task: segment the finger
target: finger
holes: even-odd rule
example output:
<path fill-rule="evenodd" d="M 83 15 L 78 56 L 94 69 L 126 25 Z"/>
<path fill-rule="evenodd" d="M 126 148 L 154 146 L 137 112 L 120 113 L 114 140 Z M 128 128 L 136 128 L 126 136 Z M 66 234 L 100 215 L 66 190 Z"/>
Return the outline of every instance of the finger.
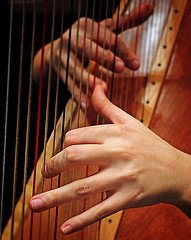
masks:
<path fill-rule="evenodd" d="M 93 34 L 89 36 L 87 33 L 87 37 L 88 37 L 91 39 L 92 36 L 92 40 L 101 46 L 110 50 L 111 51 L 115 52 L 116 55 L 124 61 L 125 66 L 132 70 L 136 70 L 139 68 L 140 64 L 138 58 L 134 53 L 132 50 L 127 48 L 124 42 L 120 36 L 116 36 L 116 34 L 111 31 L 105 26 L 103 24 L 99 25 L 99 24 L 95 22 L 94 25 L 94 29 Z M 90 35 L 90 30 L 88 32 Z M 98 34 L 99 32 L 99 36 L 98 38 Z M 117 43 L 117 47 L 116 49 L 116 45 Z"/>
<path fill-rule="evenodd" d="M 89 99 L 86 93 L 83 92 L 77 85 L 77 83 L 76 85 L 74 81 L 69 75 L 68 80 L 68 89 L 73 96 L 76 101 L 81 104 L 82 109 L 86 110 L 89 106 Z"/>
<path fill-rule="evenodd" d="M 153 13 L 153 5 L 149 2 L 151 1 L 144 1 L 146 2 L 142 3 L 134 9 L 128 14 L 121 17 L 119 17 L 118 24 L 117 23 L 117 19 L 113 20 L 114 19 L 108 19 L 107 22 L 107 27 L 111 29 L 113 31 L 117 33 L 119 33 L 130 28 L 138 26 L 145 22 Z"/>
<path fill-rule="evenodd" d="M 73 232 L 77 231 L 95 222 L 99 221 L 104 218 L 122 209 L 122 202 L 119 196 L 120 195 L 114 194 L 113 195 L 103 201 L 102 202 L 87 210 L 81 214 L 74 217 L 65 222 L 61 227 L 61 232 L 62 230 L 63 234 L 69 234 Z"/>
<path fill-rule="evenodd" d="M 85 144 L 81 145 L 77 145 L 69 146 L 46 162 L 46 166 L 42 168 L 42 173 L 44 177 L 49 178 L 53 177 L 57 175 L 67 169 L 75 166 L 82 165 L 93 165 L 104 166 L 108 165 L 108 161 L 113 157 L 113 155 L 109 157 L 110 154 L 112 154 L 112 151 L 105 146 L 104 145 L 94 144 Z M 94 154 L 91 153 L 93 152 Z"/>
<path fill-rule="evenodd" d="M 76 101 L 81 104 L 82 109 L 84 109 L 88 108 L 89 104 L 89 100 L 87 94 L 82 91 L 77 85 L 75 82 L 75 81 L 68 73 L 68 76 L 67 87 L 70 92 L 73 96 Z M 58 65 L 54 64 L 54 69 L 58 71 L 59 71 L 59 75 L 61 80 L 65 83 L 66 75 L 66 70 L 61 66 L 59 70 Z"/>
<path fill-rule="evenodd" d="M 81 92 L 81 89 L 84 89 L 88 91 L 87 87 L 93 90 L 95 82 L 102 85 L 102 86 L 105 90 L 107 88 L 106 83 L 97 77 L 95 79 L 95 76 L 88 72 L 86 68 L 85 69 L 77 57 L 75 55 L 71 50 L 70 54 L 69 69 L 68 67 L 69 73 L 69 74 L 73 82 L 75 82 L 75 84 L 79 86 L 80 92 L 76 87 L 76 93 Z M 66 69 L 67 65 L 67 58 L 64 53 L 61 57 L 62 67 L 64 69 Z M 70 85 L 69 87 L 71 87 Z"/>
<path fill-rule="evenodd" d="M 106 96 L 103 89 L 98 85 L 96 85 L 93 94 L 92 99 L 92 103 L 96 111 L 104 118 L 114 123 L 118 124 L 133 123 L 133 121 L 137 121 L 134 118 L 119 108 L 110 102 Z"/>
<path fill-rule="evenodd" d="M 80 128 L 74 129 L 67 132 L 65 136 L 64 146 L 66 147 L 71 145 L 80 144 L 102 144 L 106 142 L 109 139 L 113 138 L 118 132 L 117 130 L 118 126 L 116 124 L 116 126 L 112 124 L 105 124 L 103 125 L 91 126 Z"/>
<path fill-rule="evenodd" d="M 108 69 L 113 70 L 118 73 L 120 73 L 124 68 L 124 62 L 118 57 L 114 55 L 111 51 L 103 49 L 103 48 L 93 41 L 89 39 L 88 38 L 84 39 L 84 36 L 79 35 L 78 37 L 78 41 L 76 42 L 75 38 L 76 34 L 75 33 L 73 39 L 71 42 L 71 49 L 72 49 L 74 53 L 77 47 L 77 54 L 83 56 L 87 59 L 91 58 L 91 60 L 95 61 L 97 64 L 108 68 Z M 115 66 L 114 64 L 115 62 Z"/>
<path fill-rule="evenodd" d="M 36 212 L 40 212 L 59 205 L 70 202 L 77 199 L 86 198 L 94 194 L 105 191 L 109 191 L 112 186 L 114 182 L 113 178 L 106 178 L 104 172 L 105 171 L 103 171 L 89 177 L 75 181 L 64 186 L 50 191 L 39 194 L 31 198 L 30 202 L 30 206 L 32 210 Z"/>

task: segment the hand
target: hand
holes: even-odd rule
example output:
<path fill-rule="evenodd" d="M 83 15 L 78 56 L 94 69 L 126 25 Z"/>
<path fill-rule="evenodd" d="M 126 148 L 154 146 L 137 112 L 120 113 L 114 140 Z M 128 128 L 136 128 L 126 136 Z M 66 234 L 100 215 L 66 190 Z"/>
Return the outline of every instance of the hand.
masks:
<path fill-rule="evenodd" d="M 137 70 L 139 67 L 139 61 L 136 55 L 131 50 L 127 48 L 120 35 L 117 35 L 124 29 L 136 26 L 144 22 L 152 14 L 153 8 L 151 4 L 147 0 L 134 10 L 128 15 L 119 18 L 118 27 L 117 24 L 117 19 L 108 19 L 98 23 L 90 19 L 82 18 L 71 26 L 71 40 L 70 45 L 68 75 L 67 86 L 70 92 L 74 94 L 74 98 L 81 104 L 82 108 L 84 108 L 89 105 L 89 100 L 91 97 L 95 78 L 93 74 L 88 72 L 88 69 L 84 67 L 84 61 L 92 61 L 96 63 L 92 66 L 101 66 L 114 72 L 119 73 L 126 67 L 132 70 Z M 54 70 L 59 73 L 60 79 L 64 82 L 66 82 L 66 72 L 68 57 L 69 30 L 68 30 L 61 36 L 63 37 L 58 39 L 53 42 L 52 62 L 51 59 L 51 44 L 46 45 L 44 53 L 45 61 L 45 72 L 48 72 L 48 67 L 51 63 Z M 38 80 L 40 73 L 40 69 L 41 49 L 37 54 L 34 60 L 34 77 Z M 97 77 L 95 82 L 102 84 L 103 88 L 106 89 L 106 83 Z M 117 49 L 115 49 L 115 45 L 117 42 Z M 88 97 L 87 94 L 87 88 L 88 90 Z"/>
<path fill-rule="evenodd" d="M 99 172 L 84 179 L 78 180 L 61 187 L 35 196 L 31 199 L 30 206 L 34 211 L 39 212 L 49 208 L 81 198 L 85 198 L 100 192 L 105 192 L 107 197 L 101 202 L 83 213 L 72 218 L 65 222 L 61 228 L 64 234 L 70 233 L 80 229 L 122 209 L 138 207 L 155 204 L 162 202 L 169 203 L 176 205 L 187 202 L 191 207 L 191 156 L 188 155 L 176 149 L 163 140 L 147 128 L 141 123 L 111 103 L 105 96 L 103 89 L 100 85 L 96 85 L 93 95 L 92 101 L 95 108 L 103 117 L 114 123 L 111 124 L 87 127 L 70 131 L 66 134 L 65 143 L 65 149 L 51 159 L 46 163 L 46 167 L 42 169 L 42 174 L 46 177 L 52 177 L 71 167 L 84 164 L 88 165 L 95 164 L 99 165 Z"/>

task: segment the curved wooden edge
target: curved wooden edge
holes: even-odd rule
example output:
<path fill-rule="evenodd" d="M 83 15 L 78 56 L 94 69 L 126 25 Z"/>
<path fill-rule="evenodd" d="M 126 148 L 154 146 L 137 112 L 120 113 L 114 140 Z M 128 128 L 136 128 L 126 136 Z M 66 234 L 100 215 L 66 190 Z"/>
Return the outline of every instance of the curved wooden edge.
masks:
<path fill-rule="evenodd" d="M 145 110 L 144 108 L 145 113 L 144 115 L 143 124 L 148 127 L 151 123 L 152 117 L 155 111 L 158 100 L 164 79 L 169 63 L 173 50 L 178 32 L 186 6 L 187 0 L 178 1 L 180 0 L 174 0 L 172 4 L 166 26 L 165 26 L 163 34 L 158 47 L 157 53 L 155 59 L 153 63 L 151 72 L 148 77 L 146 88 L 146 92 L 145 97 L 141 100 L 144 102 Z M 108 217 L 101 221 L 100 236 L 99 240 L 114 240 L 119 226 L 123 211 L 121 211 Z M 141 111 L 137 111 L 136 116 L 137 119 L 141 119 L 142 109 Z M 165 44 L 166 48 L 163 48 Z"/>

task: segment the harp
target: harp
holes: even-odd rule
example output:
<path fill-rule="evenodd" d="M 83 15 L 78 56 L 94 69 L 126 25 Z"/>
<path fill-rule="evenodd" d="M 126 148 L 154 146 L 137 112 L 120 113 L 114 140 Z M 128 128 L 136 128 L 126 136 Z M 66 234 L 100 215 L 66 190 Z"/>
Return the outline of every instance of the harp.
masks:
<path fill-rule="evenodd" d="M 95 239 L 114 239 L 122 216 L 122 212 L 118 213 L 69 236 L 63 236 L 59 230 L 61 223 L 70 217 L 79 213 L 102 200 L 102 195 L 94 196 L 85 200 L 79 200 L 75 203 L 71 203 L 37 214 L 31 213 L 28 204 L 30 197 L 35 193 L 48 190 L 94 173 L 98 170 L 96 166 L 83 166 L 72 169 L 51 180 L 44 180 L 40 173 L 45 161 L 62 149 L 64 135 L 69 129 L 83 126 L 94 123 L 105 122 L 99 117 L 95 116 L 93 120 L 89 119 L 87 110 L 82 110 L 78 103 L 74 101 L 74 95 L 69 99 L 65 94 L 61 98 L 65 105 L 60 106 L 63 110 L 59 119 L 58 94 L 60 86 L 59 74 L 56 74 L 56 85 L 51 90 L 53 71 L 51 67 L 47 68 L 48 76 L 47 88 L 42 93 L 42 82 L 43 76 L 41 71 L 41 81 L 39 85 L 39 92 L 36 96 L 39 100 L 36 107 L 32 108 L 32 98 L 34 98 L 33 64 L 34 54 L 42 41 L 45 46 L 45 31 L 47 23 L 52 27 L 49 33 L 49 41 L 54 41 L 55 28 L 57 24 L 57 37 L 60 37 L 66 28 L 70 28 L 74 20 L 71 16 L 76 8 L 76 17 L 87 16 L 88 8 L 91 4 L 88 0 L 79 0 L 73 5 L 74 1 L 69 2 L 65 1 L 43 1 L 17 1 L 11 0 L 9 4 L 8 16 L 10 23 L 8 47 L 7 68 L 5 75 L 7 80 L 6 91 L 4 103 L 5 121 L 3 122 L 4 140 L 2 159 L 2 178 L 0 219 L 1 239 L 5 240 L 12 239 Z M 176 38 L 186 6 L 187 0 L 180 1 L 176 0 L 160 1 L 154 0 L 153 4 L 155 8 L 153 16 L 141 26 L 126 30 L 125 25 L 121 34 L 126 44 L 132 48 L 140 58 L 141 68 L 136 72 L 127 70 L 118 75 L 108 76 L 100 66 L 94 74 L 98 77 L 105 79 L 108 85 L 108 96 L 114 103 L 134 116 L 148 126 L 150 125 L 162 87 L 164 78 L 169 65 Z M 137 0 L 127 1 L 105 1 L 105 5 L 101 7 L 101 1 L 93 0 L 92 20 L 96 17 L 95 8 L 97 4 L 100 11 L 97 21 L 106 19 L 110 16 L 115 19 L 126 14 L 142 2 Z M 31 142 L 31 128 L 32 121 L 35 121 L 36 135 L 35 147 Z M 11 98 L 11 91 L 18 92 L 16 105 Z M 9 152 L 8 143 L 11 139 L 14 146 L 13 153 Z M 26 32 L 31 36 L 29 51 L 26 46 L 27 39 Z M 7 195 L 7 181 L 12 188 L 10 199 Z M 40 37 L 36 29 L 40 21 L 42 26 L 42 33 Z M 10 105 L 16 108 L 15 123 L 11 123 L 15 110 L 9 110 Z M 44 105 L 45 111 L 44 124 L 41 123 L 43 118 L 40 113 Z M 29 168 L 33 165 L 30 161 L 31 155 L 34 160 L 34 171 L 30 172 Z M 11 209 L 9 221 L 5 221 L 7 209 Z M 15 125 L 15 134 L 9 133 L 10 129 L 9 125 Z M 12 164 L 14 168 L 9 172 L 6 168 Z M 18 82 L 16 87 L 13 82 L 17 75 Z M 21 37 L 14 39 L 18 30 Z M 12 65 L 18 62 L 18 68 L 14 69 Z M 19 48 L 20 54 L 15 50 L 15 46 Z M 23 109 L 27 112 L 25 117 L 22 113 Z M 91 62 L 87 71 L 91 71 Z M 36 118 L 32 119 L 36 109 Z M 42 70 L 44 62 L 40 63 Z M 85 6 L 85 10 L 82 14 L 83 6 Z M 54 111 L 50 108 L 52 103 Z M 110 6 L 110 12 L 106 9 Z M 50 116 L 53 112 L 52 121 Z M 69 16 L 65 18 L 64 13 Z M 43 94 L 45 99 L 43 104 Z"/>

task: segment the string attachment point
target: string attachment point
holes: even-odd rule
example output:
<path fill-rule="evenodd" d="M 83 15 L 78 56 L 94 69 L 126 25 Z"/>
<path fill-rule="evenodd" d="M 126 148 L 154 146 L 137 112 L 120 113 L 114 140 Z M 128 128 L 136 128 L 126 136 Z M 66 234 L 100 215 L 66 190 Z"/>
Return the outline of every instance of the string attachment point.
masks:
<path fill-rule="evenodd" d="M 113 222 L 111 218 L 107 220 L 109 221 L 107 222 L 112 223 Z"/>

